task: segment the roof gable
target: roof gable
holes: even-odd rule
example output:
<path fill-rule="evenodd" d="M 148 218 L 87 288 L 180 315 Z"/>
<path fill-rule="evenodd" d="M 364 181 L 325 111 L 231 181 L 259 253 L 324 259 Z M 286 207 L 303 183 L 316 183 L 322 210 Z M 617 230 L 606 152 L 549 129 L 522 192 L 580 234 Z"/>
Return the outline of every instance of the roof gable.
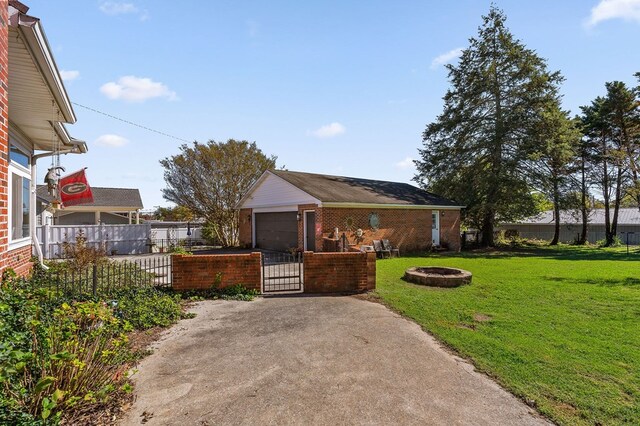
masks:
<path fill-rule="evenodd" d="M 283 179 L 275 173 L 271 171 L 266 171 L 248 191 L 238 204 L 238 208 L 254 208 L 284 206 L 293 206 L 303 204 L 320 204 L 319 200 L 298 187 Z"/>

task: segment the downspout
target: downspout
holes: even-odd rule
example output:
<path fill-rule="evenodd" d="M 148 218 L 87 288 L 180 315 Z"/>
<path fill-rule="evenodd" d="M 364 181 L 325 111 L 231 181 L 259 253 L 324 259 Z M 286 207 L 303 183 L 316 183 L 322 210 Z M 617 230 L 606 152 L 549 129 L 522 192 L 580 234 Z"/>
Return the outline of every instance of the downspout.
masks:
<path fill-rule="evenodd" d="M 36 182 L 37 176 L 37 160 L 44 157 L 52 156 L 58 154 L 67 154 L 77 152 L 75 148 L 57 152 L 46 152 L 31 156 L 31 169 L 30 192 L 30 216 L 29 220 L 30 234 L 32 239 L 32 243 L 35 248 L 35 250 L 40 264 L 45 270 L 49 268 L 44 263 L 43 255 L 40 243 L 37 237 L 36 232 L 37 227 L 36 222 L 36 204 L 37 200 L 36 193 L 37 186 Z"/>

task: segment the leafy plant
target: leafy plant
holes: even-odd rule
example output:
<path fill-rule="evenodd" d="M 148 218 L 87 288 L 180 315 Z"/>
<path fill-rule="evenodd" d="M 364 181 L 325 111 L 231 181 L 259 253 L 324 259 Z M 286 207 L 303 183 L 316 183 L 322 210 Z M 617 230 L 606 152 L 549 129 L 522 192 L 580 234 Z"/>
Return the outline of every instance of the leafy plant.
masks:
<path fill-rule="evenodd" d="M 132 287 L 117 291 L 114 296 L 115 309 L 118 316 L 127 321 L 134 327 L 141 330 L 147 329 L 158 326 L 166 327 L 174 323 L 183 316 L 181 306 L 179 301 L 180 295 L 171 295 L 151 287 Z"/>
<path fill-rule="evenodd" d="M 21 424 L 56 423 L 63 410 L 106 400 L 126 378 L 125 374 L 130 354 L 125 333 L 132 329 L 128 323 L 115 317 L 112 309 L 103 302 L 87 301 L 83 302 L 61 303 L 25 279 L 19 278 L 5 278 L 0 289 L 0 390 L 0 424 Z"/>
<path fill-rule="evenodd" d="M 188 250 L 183 246 L 179 245 L 174 245 L 169 248 L 169 253 L 174 254 L 190 255 L 194 253 Z"/>
<path fill-rule="evenodd" d="M 93 264 L 97 264 L 106 260 L 106 253 L 105 248 L 100 246 L 94 247 L 87 245 L 87 239 L 81 229 L 76 236 L 74 243 L 68 241 L 68 240 L 65 234 L 65 240 L 62 244 L 62 257 L 66 259 L 67 264 L 73 271 L 80 271 L 87 268 Z"/>

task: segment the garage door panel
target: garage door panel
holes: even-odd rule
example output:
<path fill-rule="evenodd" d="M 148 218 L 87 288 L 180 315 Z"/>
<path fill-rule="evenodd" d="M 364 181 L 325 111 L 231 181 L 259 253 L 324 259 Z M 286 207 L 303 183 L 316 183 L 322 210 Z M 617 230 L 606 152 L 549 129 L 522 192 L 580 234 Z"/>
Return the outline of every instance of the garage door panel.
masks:
<path fill-rule="evenodd" d="M 255 213 L 255 224 L 256 246 L 258 248 L 282 251 L 285 251 L 298 245 L 298 229 L 297 212 L 276 212 L 272 213 Z"/>

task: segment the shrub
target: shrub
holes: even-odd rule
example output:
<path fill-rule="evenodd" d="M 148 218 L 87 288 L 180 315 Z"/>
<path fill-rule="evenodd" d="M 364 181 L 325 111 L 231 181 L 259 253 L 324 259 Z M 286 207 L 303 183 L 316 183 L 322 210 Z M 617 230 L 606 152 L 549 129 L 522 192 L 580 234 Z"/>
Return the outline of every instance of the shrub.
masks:
<path fill-rule="evenodd" d="M 176 322 L 182 315 L 182 309 L 180 303 L 180 296 L 167 294 L 152 287 L 133 287 L 117 291 L 114 295 L 115 301 L 115 309 L 117 314 L 137 329 L 143 330 L 158 326 L 166 327 Z"/>
<path fill-rule="evenodd" d="M 255 296 L 259 295 L 259 292 L 253 289 L 248 289 L 240 284 L 236 284 L 217 290 L 218 295 L 221 299 L 230 300 L 234 300 L 251 301 Z"/>
<path fill-rule="evenodd" d="M 187 250 L 184 246 L 178 245 L 172 245 L 169 250 L 169 253 L 174 254 L 178 254 L 189 255 L 193 254 L 191 251 Z"/>
<path fill-rule="evenodd" d="M 0 291 L 0 380 L 2 391 L 0 398 L 0 424 L 32 424 L 57 422 L 63 410 L 107 400 L 124 380 L 130 354 L 125 333 L 131 329 L 127 323 L 115 317 L 111 308 L 104 303 L 91 301 L 60 304 L 38 290 L 24 279 L 4 279 Z"/>
<path fill-rule="evenodd" d="M 79 271 L 86 269 L 93 264 L 97 264 L 106 260 L 106 252 L 104 247 L 91 247 L 87 245 L 87 240 L 82 230 L 80 230 L 75 238 L 75 243 L 70 243 L 65 235 L 65 240 L 62 244 L 62 252 L 61 257 L 67 259 L 67 264 L 72 270 Z"/>

